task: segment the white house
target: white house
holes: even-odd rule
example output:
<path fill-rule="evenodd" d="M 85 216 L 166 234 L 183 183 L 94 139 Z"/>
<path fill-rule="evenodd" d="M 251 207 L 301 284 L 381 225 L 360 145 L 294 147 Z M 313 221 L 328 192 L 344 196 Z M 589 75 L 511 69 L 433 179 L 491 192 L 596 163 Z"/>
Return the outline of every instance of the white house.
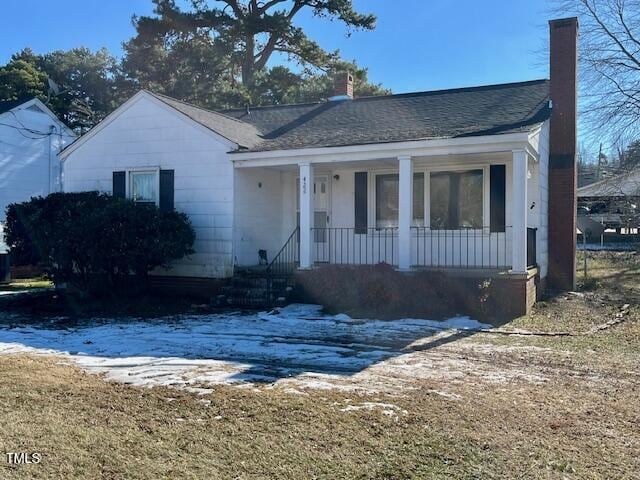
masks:
<path fill-rule="evenodd" d="M 34 98 L 30 100 L 0 102 L 0 253 L 7 252 L 3 242 L 2 227 L 5 216 L 5 208 L 11 203 L 25 201 L 34 196 L 45 196 L 52 192 L 61 191 L 61 185 L 59 152 L 76 138 L 75 134 L 59 120 L 53 112 L 39 100 Z"/>
<path fill-rule="evenodd" d="M 576 88 L 576 19 L 551 21 L 551 79 L 526 82 L 355 99 L 350 75 L 339 76 L 334 97 L 325 102 L 212 112 L 148 91 L 139 92 L 88 133 L 62 152 L 64 191 L 100 190 L 188 213 L 196 231 L 195 254 L 176 263 L 170 272 L 158 272 L 176 278 L 229 278 L 237 268 L 258 265 L 262 249 L 271 268 L 311 270 L 324 264 L 365 265 L 388 263 L 400 271 L 437 268 L 459 276 L 472 271 L 517 283 L 522 295 L 514 300 L 521 310 L 531 304 L 536 287 L 549 281 L 556 288 L 570 288 L 573 282 L 573 254 L 575 247 L 575 168 Z"/>

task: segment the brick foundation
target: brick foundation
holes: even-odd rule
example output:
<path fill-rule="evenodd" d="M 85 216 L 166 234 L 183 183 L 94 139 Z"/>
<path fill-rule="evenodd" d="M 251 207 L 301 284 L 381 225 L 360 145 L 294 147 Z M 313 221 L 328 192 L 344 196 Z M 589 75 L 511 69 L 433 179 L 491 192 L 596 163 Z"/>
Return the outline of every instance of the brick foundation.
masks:
<path fill-rule="evenodd" d="M 180 296 L 184 295 L 209 300 L 219 294 L 222 288 L 230 283 L 230 279 L 201 278 L 151 275 L 149 277 L 149 283 L 152 290 L 163 294 Z"/>
<path fill-rule="evenodd" d="M 10 266 L 11 279 L 27 279 L 41 277 L 44 273 L 42 268 L 38 266 L 30 265 L 24 266 Z"/>
<path fill-rule="evenodd" d="M 329 311 L 344 312 L 354 316 L 382 318 L 387 319 L 412 317 L 419 318 L 444 319 L 459 314 L 495 323 L 512 319 L 529 313 L 542 291 L 537 269 L 533 269 L 529 274 L 513 276 L 502 273 L 484 272 L 426 271 L 400 272 L 387 265 L 367 266 L 348 266 L 328 265 L 295 273 L 295 297 L 297 301 L 323 304 Z"/>

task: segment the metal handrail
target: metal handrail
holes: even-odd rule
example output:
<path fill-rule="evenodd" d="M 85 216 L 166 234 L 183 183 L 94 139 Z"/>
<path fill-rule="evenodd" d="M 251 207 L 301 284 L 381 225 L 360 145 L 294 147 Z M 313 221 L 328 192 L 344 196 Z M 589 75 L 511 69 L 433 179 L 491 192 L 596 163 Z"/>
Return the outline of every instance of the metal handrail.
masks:
<path fill-rule="evenodd" d="M 299 260 L 299 245 L 298 241 L 299 233 L 299 227 L 296 227 L 292 233 L 288 238 L 282 247 L 269 264 L 266 269 L 266 273 L 270 275 L 278 275 L 289 274 L 293 272 Z"/>

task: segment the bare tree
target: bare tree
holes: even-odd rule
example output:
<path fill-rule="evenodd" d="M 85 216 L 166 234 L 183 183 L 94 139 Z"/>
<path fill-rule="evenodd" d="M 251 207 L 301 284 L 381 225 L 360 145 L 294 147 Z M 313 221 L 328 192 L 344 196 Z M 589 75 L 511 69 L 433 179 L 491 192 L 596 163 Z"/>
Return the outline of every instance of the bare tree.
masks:
<path fill-rule="evenodd" d="M 589 127 L 589 131 L 601 138 L 605 137 L 613 143 L 623 137 L 636 138 L 640 135 L 640 0 L 556 0 L 557 12 L 563 15 L 578 15 L 580 23 L 580 94 L 582 119 Z"/>

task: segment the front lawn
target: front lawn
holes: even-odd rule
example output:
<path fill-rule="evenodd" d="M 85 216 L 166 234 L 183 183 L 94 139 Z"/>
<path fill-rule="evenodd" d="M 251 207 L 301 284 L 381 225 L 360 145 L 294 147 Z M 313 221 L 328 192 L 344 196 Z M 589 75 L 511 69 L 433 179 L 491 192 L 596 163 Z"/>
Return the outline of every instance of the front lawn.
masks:
<path fill-rule="evenodd" d="M 79 369 L 68 355 L 0 354 L 0 443 L 4 452 L 38 452 L 44 456 L 39 464 L 11 466 L 1 457 L 0 478 L 86 479 L 231 478 L 335 478 L 536 478 L 563 479 L 636 478 L 640 467 L 640 301 L 637 295 L 637 260 L 634 254 L 595 254 L 593 278 L 579 294 L 565 294 L 540 303 L 533 314 L 505 325 L 504 330 L 524 329 L 534 333 L 572 332 L 572 336 L 529 336 L 447 331 L 408 343 L 389 359 L 353 338 L 352 351 L 343 351 L 346 359 L 368 358 L 372 364 L 358 372 L 317 373 L 313 382 L 300 373 L 264 381 L 247 378 L 233 384 L 204 384 L 205 371 L 191 387 L 202 393 L 163 386 L 144 388 L 107 380 Z M 335 338 L 294 338 L 295 324 L 279 341 L 284 352 L 293 343 L 307 354 L 335 343 Z M 614 317 L 624 321 L 594 334 L 580 335 Z M 87 344 L 87 350 L 103 348 L 98 344 Z M 363 327 L 355 322 L 350 334 Z M 383 337 L 375 345 L 385 345 Z"/>
<path fill-rule="evenodd" d="M 165 388 L 142 389 L 108 382 L 45 358 L 16 356 L 0 358 L 4 380 L 0 388 L 0 437 L 5 451 L 39 452 L 44 456 L 41 464 L 11 467 L 4 463 L 0 469 L 1 478 L 115 478 L 294 478 L 632 478 L 638 472 L 638 388 L 611 378 L 598 384 L 569 376 L 544 385 L 460 386 L 455 397 L 438 394 L 439 386 L 431 382 L 420 384 L 409 395 L 361 395 L 328 391 L 293 394 L 277 390 L 251 390 L 220 386 L 205 397 Z"/>

